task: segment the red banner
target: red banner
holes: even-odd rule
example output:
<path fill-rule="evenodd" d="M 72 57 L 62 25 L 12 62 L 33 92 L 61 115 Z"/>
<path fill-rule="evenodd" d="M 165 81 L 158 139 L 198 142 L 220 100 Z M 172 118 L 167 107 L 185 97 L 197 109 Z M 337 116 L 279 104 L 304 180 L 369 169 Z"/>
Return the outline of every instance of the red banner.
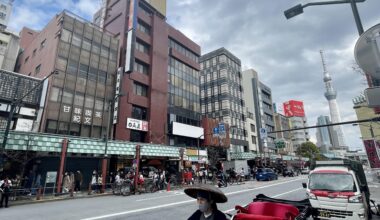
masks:
<path fill-rule="evenodd" d="M 379 144 L 377 143 L 373 140 L 363 140 L 364 144 L 368 158 L 370 165 L 371 168 L 380 168 L 380 161 L 378 153 L 379 148 Z"/>

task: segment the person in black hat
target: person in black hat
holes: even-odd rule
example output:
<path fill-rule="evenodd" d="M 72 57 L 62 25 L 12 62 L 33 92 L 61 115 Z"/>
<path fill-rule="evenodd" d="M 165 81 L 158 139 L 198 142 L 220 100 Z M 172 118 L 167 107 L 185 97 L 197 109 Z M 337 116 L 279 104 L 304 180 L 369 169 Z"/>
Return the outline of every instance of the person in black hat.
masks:
<path fill-rule="evenodd" d="M 193 198 L 197 199 L 197 204 L 199 205 L 199 209 L 190 216 L 188 220 L 225 220 L 227 219 L 224 213 L 218 210 L 216 203 L 223 203 L 227 202 L 227 198 L 222 191 L 215 187 L 210 185 L 200 185 L 192 187 L 186 188 L 184 191 L 187 195 Z"/>

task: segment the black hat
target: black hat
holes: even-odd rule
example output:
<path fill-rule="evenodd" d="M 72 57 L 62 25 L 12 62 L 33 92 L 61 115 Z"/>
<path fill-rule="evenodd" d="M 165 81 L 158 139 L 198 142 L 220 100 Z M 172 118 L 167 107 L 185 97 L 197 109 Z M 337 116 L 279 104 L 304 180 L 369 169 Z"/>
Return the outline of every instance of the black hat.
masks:
<path fill-rule="evenodd" d="M 193 198 L 197 199 L 199 191 L 202 195 L 204 193 L 202 192 L 209 193 L 210 197 L 210 199 L 214 201 L 216 203 L 223 203 L 227 202 L 228 199 L 227 198 L 222 191 L 215 187 L 215 186 L 203 184 L 189 187 L 187 187 L 184 191 L 187 195 Z"/>

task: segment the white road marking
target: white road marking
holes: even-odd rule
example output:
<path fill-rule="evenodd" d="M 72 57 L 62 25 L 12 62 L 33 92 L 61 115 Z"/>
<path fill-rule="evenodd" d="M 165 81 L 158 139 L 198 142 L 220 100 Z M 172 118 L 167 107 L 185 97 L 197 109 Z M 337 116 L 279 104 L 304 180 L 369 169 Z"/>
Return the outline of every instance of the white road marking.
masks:
<path fill-rule="evenodd" d="M 280 197 L 280 196 L 294 192 L 300 190 L 304 188 L 299 188 L 283 193 L 272 196 L 269 197 L 273 198 Z M 229 209 L 222 212 L 227 213 L 234 211 L 236 209 L 234 208 L 233 209 Z"/>
<path fill-rule="evenodd" d="M 150 200 L 152 200 L 164 198 L 177 196 L 186 194 L 184 193 L 176 193 L 172 195 L 162 196 L 149 198 L 136 200 L 138 202 Z"/>
<path fill-rule="evenodd" d="M 144 208 L 127 211 L 110 214 L 93 217 L 82 219 L 83 220 L 94 220 L 107 218 L 116 216 L 125 215 L 133 213 L 141 212 L 150 210 L 163 208 L 172 206 L 176 206 L 182 204 L 190 203 L 195 201 L 195 199 L 190 199 L 192 200 L 186 200 L 178 202 L 171 203 L 155 206 Z M 267 185 L 260 187 L 249 189 L 237 191 L 233 192 L 225 193 L 225 195 L 231 195 L 249 191 L 254 191 L 260 189 L 283 184 L 300 180 L 301 178 L 296 178 L 298 179 L 288 181 L 280 182 L 275 184 Z"/>

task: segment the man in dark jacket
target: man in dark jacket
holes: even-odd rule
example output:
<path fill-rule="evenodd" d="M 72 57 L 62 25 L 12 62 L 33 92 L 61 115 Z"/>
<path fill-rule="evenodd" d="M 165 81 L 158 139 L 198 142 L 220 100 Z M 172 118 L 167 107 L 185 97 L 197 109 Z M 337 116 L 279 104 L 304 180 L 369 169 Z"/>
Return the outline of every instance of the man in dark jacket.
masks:
<path fill-rule="evenodd" d="M 200 186 L 190 187 L 185 189 L 185 193 L 191 197 L 196 198 L 198 203 L 199 209 L 192 214 L 188 220 L 225 220 L 227 219 L 224 213 L 218 210 L 216 203 L 222 203 L 227 202 L 227 198 L 222 191 L 213 186 L 209 185 L 198 185 Z"/>
<path fill-rule="evenodd" d="M 74 191 L 77 192 L 81 190 L 81 186 L 83 179 L 83 177 L 80 171 L 78 170 L 75 174 L 74 178 L 75 180 L 75 186 Z"/>

